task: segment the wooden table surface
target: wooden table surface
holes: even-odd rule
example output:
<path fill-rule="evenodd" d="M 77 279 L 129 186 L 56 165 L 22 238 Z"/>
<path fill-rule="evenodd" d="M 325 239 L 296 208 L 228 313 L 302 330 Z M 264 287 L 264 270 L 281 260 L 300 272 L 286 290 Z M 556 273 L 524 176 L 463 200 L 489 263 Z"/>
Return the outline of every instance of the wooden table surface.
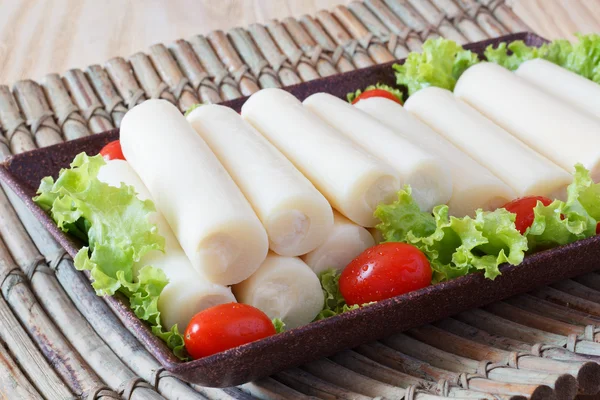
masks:
<path fill-rule="evenodd" d="M 70 68 L 80 68 L 95 63 L 101 63 L 115 56 L 127 56 L 139 51 L 147 49 L 149 45 L 160 42 L 164 43 L 217 29 L 225 30 L 237 26 L 245 26 L 253 22 L 264 22 L 270 19 L 313 14 L 320 9 L 327 9 L 339 4 L 348 4 L 349 0 L 104 0 L 0 0 L 0 84 L 13 84 L 17 79 L 29 78 L 38 79 L 49 72 L 63 72 Z M 538 33 L 547 38 L 567 37 L 572 38 L 575 32 L 600 32 L 600 0 L 507 0 L 507 4 L 512 5 L 516 13 Z"/>

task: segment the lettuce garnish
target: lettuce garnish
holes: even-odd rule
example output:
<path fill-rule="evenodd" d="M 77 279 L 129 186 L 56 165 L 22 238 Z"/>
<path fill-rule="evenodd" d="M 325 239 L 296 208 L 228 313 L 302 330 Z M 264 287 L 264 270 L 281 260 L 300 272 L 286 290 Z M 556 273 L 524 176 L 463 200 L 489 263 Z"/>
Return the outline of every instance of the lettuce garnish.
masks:
<path fill-rule="evenodd" d="M 162 327 L 158 307 L 158 299 L 168 280 L 163 271 L 151 266 L 144 266 L 134 273 L 134 265 L 149 251 L 164 251 L 164 238 L 160 236 L 156 226 L 149 222 L 148 217 L 156 209 L 150 200 L 143 201 L 137 198 L 134 188 L 123 184 L 118 188 L 110 186 L 97 178 L 98 172 L 105 163 L 101 155 L 91 157 L 82 152 L 74 160 L 68 169 L 62 169 L 56 181 L 51 177 L 43 178 L 34 201 L 51 215 L 59 228 L 87 242 L 88 246 L 83 246 L 74 259 L 75 267 L 79 270 L 89 270 L 93 279 L 92 285 L 99 296 L 112 295 L 118 292 L 124 294 L 129 300 L 131 308 L 139 318 L 149 323 L 154 334 L 165 341 L 178 357 L 184 357 L 184 348 L 183 337 L 179 333 L 176 325 L 167 331 Z"/>
<path fill-rule="evenodd" d="M 409 97 L 420 89 L 431 86 L 435 86 L 453 91 L 458 79 L 466 69 L 480 61 L 475 53 L 465 49 L 454 41 L 442 38 L 435 39 L 429 39 L 423 44 L 421 53 L 414 52 L 410 53 L 403 65 L 397 64 L 392 65 L 395 72 L 397 84 L 408 88 Z"/>
<path fill-rule="evenodd" d="M 375 83 L 377 84 L 368 86 L 363 90 L 359 89 L 354 92 L 348 93 L 346 96 L 348 102 L 351 103 L 363 93 L 371 90 L 378 89 L 384 90 L 390 92 L 394 96 L 401 102 L 403 101 L 403 95 L 402 91 L 396 88 L 391 87 L 391 86 L 380 83 Z"/>
<path fill-rule="evenodd" d="M 319 274 L 319 277 L 325 300 L 323 310 L 316 316 L 314 320 L 320 320 L 369 305 L 375 302 L 366 303 L 361 305 L 356 304 L 351 306 L 346 303 L 339 289 L 339 281 L 341 274 L 341 270 L 331 269 L 327 269 Z"/>
<path fill-rule="evenodd" d="M 577 35 L 578 39 L 577 43 L 573 44 L 567 40 L 561 39 L 546 43 L 539 47 L 528 46 L 522 41 L 516 41 L 509 44 L 502 43 L 495 49 L 490 44 L 485 51 L 485 56 L 489 61 L 503 66 L 511 70 L 515 70 L 524 62 L 531 59 L 540 58 L 547 60 L 578 74 L 597 83 L 600 83 L 600 35 L 596 34 L 589 34 L 587 35 Z"/>
<path fill-rule="evenodd" d="M 440 205 L 434 208 L 433 213 L 422 212 L 412 197 L 410 187 L 406 186 L 398 194 L 398 200 L 388 205 L 380 204 L 374 214 L 382 222 L 377 226 L 386 241 L 396 241 L 409 243 L 420 249 L 429 259 L 433 272 L 433 283 L 449 280 L 479 270 L 483 270 L 486 278 L 493 279 L 500 274 L 498 266 L 505 262 L 515 265 L 521 262 L 527 249 L 527 241 L 514 226 L 515 215 L 502 209 L 491 212 L 477 210 L 475 218 L 467 217 L 459 218 L 449 216 L 448 206 Z"/>

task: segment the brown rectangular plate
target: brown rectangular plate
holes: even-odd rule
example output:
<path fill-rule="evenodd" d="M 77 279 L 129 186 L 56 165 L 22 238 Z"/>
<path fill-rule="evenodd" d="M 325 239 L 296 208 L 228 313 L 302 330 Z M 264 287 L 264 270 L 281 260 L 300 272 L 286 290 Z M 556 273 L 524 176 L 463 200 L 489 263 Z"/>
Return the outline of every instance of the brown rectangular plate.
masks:
<path fill-rule="evenodd" d="M 484 279 L 483 274 L 473 274 L 380 302 L 370 306 L 311 324 L 221 353 L 194 361 L 181 362 L 174 357 L 171 352 L 128 308 L 118 297 L 106 299 L 124 323 L 165 368 L 185 380 L 206 386 L 225 387 L 244 383 L 368 342 L 472 308 L 481 306 L 561 280 L 595 270 L 600 254 L 600 236 L 529 256 L 518 266 L 501 266 L 502 275 L 494 281 Z M 67 167 L 77 153 L 84 151 L 94 155 L 108 142 L 118 137 L 118 130 L 92 136 L 11 157 L 0 169 L 0 177 L 20 196 L 30 209 L 73 257 L 80 246 L 59 230 L 54 223 L 31 199 L 42 178 L 47 175 L 57 176 L 60 168 Z M 302 99 L 313 93 L 326 91 L 342 98 L 348 92 L 379 82 L 394 84 L 394 78 L 390 63 L 300 84 L 286 89 Z M 532 34 L 522 33 L 465 46 L 481 54 L 487 45 L 521 39 L 531 45 L 541 45 L 545 40 Z M 240 99 L 225 103 L 238 111 L 245 99 Z"/>

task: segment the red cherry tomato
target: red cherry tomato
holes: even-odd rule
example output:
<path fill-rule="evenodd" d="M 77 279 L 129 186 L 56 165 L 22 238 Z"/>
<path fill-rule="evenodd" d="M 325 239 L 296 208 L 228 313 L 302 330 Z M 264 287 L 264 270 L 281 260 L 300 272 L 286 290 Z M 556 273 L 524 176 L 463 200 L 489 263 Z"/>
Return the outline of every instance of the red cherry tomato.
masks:
<path fill-rule="evenodd" d="M 528 196 L 513 200 L 502 207 L 512 213 L 516 213 L 515 225 L 522 235 L 532 225 L 534 218 L 534 214 L 533 210 L 539 201 L 546 206 L 552 203 L 552 200 L 543 196 Z"/>
<path fill-rule="evenodd" d="M 362 93 L 351 102 L 354 104 L 361 100 L 374 97 L 379 97 L 386 98 L 390 100 L 394 101 L 402 105 L 402 102 L 394 95 L 387 90 L 379 89 L 371 89 L 373 90 L 368 90 Z"/>
<path fill-rule="evenodd" d="M 215 306 L 200 312 L 193 317 L 186 329 L 184 337 L 186 349 L 190 356 L 196 359 L 214 354 L 276 334 L 274 325 L 267 315 L 260 310 L 249 305 L 238 303 L 228 303 Z"/>
<path fill-rule="evenodd" d="M 600 222 L 598 222 L 596 228 L 596 234 L 600 234 Z"/>
<path fill-rule="evenodd" d="M 104 159 L 109 160 L 126 160 L 123 154 L 121 149 L 120 140 L 116 140 L 111 142 L 104 146 L 100 152 Z"/>
<path fill-rule="evenodd" d="M 340 291 L 348 305 L 361 304 L 386 299 L 428 286 L 432 278 L 432 271 L 429 263 L 425 255 L 415 247 L 404 243 L 390 242 L 374 246 L 366 250 L 351 262 L 343 271 L 340 277 L 339 284 Z"/>

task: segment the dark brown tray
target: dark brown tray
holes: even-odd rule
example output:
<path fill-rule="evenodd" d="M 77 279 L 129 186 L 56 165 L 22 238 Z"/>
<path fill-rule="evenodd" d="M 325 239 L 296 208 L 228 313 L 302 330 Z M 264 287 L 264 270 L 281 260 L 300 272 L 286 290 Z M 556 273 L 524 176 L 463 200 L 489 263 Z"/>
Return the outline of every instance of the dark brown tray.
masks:
<path fill-rule="evenodd" d="M 597 261 L 600 257 L 600 237 L 595 237 L 526 257 L 525 261 L 517 266 L 501 266 L 502 275 L 494 281 L 487 280 L 480 274 L 473 274 L 380 302 L 368 307 L 307 325 L 272 337 L 205 358 L 183 363 L 176 359 L 171 352 L 128 308 L 119 298 L 110 297 L 106 299 L 125 324 L 166 369 L 187 381 L 207 386 L 225 387 L 244 383 L 368 342 L 472 308 L 481 306 L 558 281 L 595 270 Z M 103 145 L 118 137 L 118 130 L 108 132 L 21 154 L 10 158 L 0 167 L 0 177 L 13 189 L 60 243 L 73 257 L 80 247 L 57 228 L 54 223 L 31 199 L 41 179 L 47 175 L 57 176 L 59 169 L 66 167 L 79 152 L 97 153 Z M 324 91 L 343 97 L 346 93 L 376 82 L 394 83 L 394 77 L 389 63 L 310 82 L 287 88 L 301 99 L 315 92 Z M 540 45 L 545 40 L 531 33 L 522 33 L 465 46 L 479 53 L 489 44 L 520 39 L 531 45 Z M 225 104 L 239 110 L 245 99 L 240 99 Z"/>

